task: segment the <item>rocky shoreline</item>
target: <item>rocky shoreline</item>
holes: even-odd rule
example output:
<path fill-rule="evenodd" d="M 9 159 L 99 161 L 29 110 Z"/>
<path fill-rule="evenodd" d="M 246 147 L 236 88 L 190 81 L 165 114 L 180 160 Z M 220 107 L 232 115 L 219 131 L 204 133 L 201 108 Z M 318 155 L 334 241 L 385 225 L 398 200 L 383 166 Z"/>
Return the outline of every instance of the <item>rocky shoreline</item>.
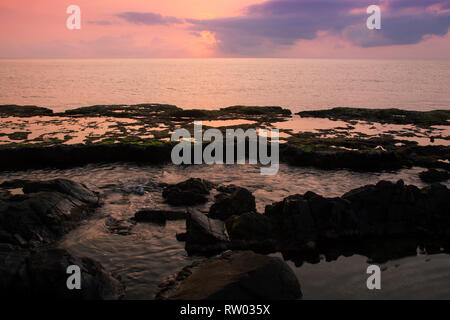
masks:
<path fill-rule="evenodd" d="M 187 266 L 161 283 L 156 299 L 261 299 L 301 299 L 300 284 L 284 261 L 266 254 L 280 252 L 285 260 L 290 260 L 300 266 L 303 262 L 318 263 L 323 255 L 328 262 L 341 256 L 362 255 L 377 263 L 417 254 L 418 248 L 429 254 L 450 252 L 450 191 L 445 185 L 436 184 L 420 189 L 412 185 L 405 185 L 401 180 L 396 183 L 385 181 L 351 190 L 340 197 L 326 198 L 311 191 L 292 195 L 266 206 L 264 213 L 257 213 L 255 197 L 247 189 L 233 185 L 217 185 L 201 179 L 192 178 L 177 184 L 163 186 L 162 197 L 174 208 L 163 210 L 149 208 L 137 211 L 129 221 L 121 221 L 108 217 L 106 224 L 110 232 L 128 236 L 138 223 L 154 223 L 163 226 L 169 220 L 186 220 L 186 232 L 175 235 L 179 241 L 185 242 L 185 249 L 188 255 L 203 256 L 205 260 Z M 8 293 L 8 297 L 29 297 L 71 299 L 120 299 L 125 292 L 119 277 L 112 275 L 94 260 L 76 256 L 57 246 L 59 239 L 91 215 L 102 204 L 100 195 L 73 181 L 61 179 L 46 181 L 11 180 L 1 184 L 0 213 L 0 258 L 1 292 Z M 65 284 L 67 265 L 78 264 L 82 270 L 84 287 L 79 291 L 68 291 Z M 214 202 L 206 213 L 196 209 L 196 204 L 202 204 L 213 189 L 217 191 Z M 205 288 L 204 275 L 210 273 L 210 280 Z M 22 189 L 23 194 L 11 194 L 10 190 Z"/>
<path fill-rule="evenodd" d="M 421 188 L 403 183 L 383 181 L 351 190 L 338 197 L 328 198 L 311 191 L 300 194 L 292 194 L 257 211 L 255 196 L 248 189 L 235 185 L 219 185 L 197 178 L 158 187 L 167 206 L 163 209 L 151 207 L 136 211 L 133 218 L 123 220 L 108 216 L 105 225 L 109 232 L 123 236 L 129 235 L 138 224 L 153 223 L 163 228 L 167 221 L 186 220 L 185 232 L 172 235 L 184 245 L 187 255 L 204 257 L 204 261 L 187 266 L 161 283 L 157 299 L 277 299 L 299 299 L 302 295 L 298 281 L 284 261 L 266 254 L 280 252 L 285 260 L 292 260 L 297 266 L 305 262 L 318 263 L 323 256 L 329 262 L 341 256 L 362 255 L 376 263 L 416 254 L 418 249 L 429 254 L 450 252 L 450 191 L 445 185 L 436 183 L 449 180 L 450 147 L 445 145 L 423 145 L 389 136 L 368 137 L 348 134 L 354 119 L 384 123 L 414 124 L 430 132 L 430 140 L 434 138 L 433 125 L 447 126 L 450 117 L 447 111 L 405 113 L 395 109 L 369 112 L 361 109 L 310 112 L 301 116 L 327 117 L 348 121 L 348 128 L 334 129 L 325 133 L 280 131 L 290 135 L 280 146 L 280 160 L 294 166 L 363 171 L 395 170 L 417 166 L 429 169 L 420 174 L 420 178 L 430 185 Z M 125 289 L 120 277 L 112 274 L 93 259 L 76 256 L 57 246 L 62 237 L 93 215 L 102 203 L 102 197 L 81 184 L 64 179 L 45 181 L 12 180 L 0 184 L 0 293 L 9 298 L 118 299 L 123 298 Z M 45 129 L 53 124 L 63 126 L 66 121 L 79 121 L 88 117 L 95 119 L 113 118 L 112 130 L 88 135 L 82 143 L 66 144 L 71 138 L 47 140 L 45 134 L 30 140 L 28 129 L 2 134 L 17 142 L 0 144 L 0 171 L 37 168 L 67 168 L 96 163 L 128 162 L 162 164 L 169 162 L 173 143 L 167 140 L 172 130 L 181 126 L 191 130 L 193 120 L 216 121 L 247 121 L 234 127 L 244 128 L 258 127 L 269 128 L 289 120 L 292 112 L 280 107 L 251 107 L 237 106 L 213 110 L 185 110 L 169 105 L 144 104 L 132 106 L 95 106 L 71 110 L 57 114 L 46 108 L 15 106 L 0 106 L 4 126 L 11 129 L 11 117 L 20 119 L 50 117 L 43 122 Z M 73 264 L 81 266 L 84 284 L 83 290 L 67 290 L 65 282 L 67 278 L 66 267 Z M 215 280 L 205 287 L 204 274 Z M 137 132 L 130 133 L 129 127 L 138 123 Z M 229 126 L 220 124 L 218 128 L 222 131 Z M 88 123 L 87 127 L 95 131 L 97 127 Z M 214 193 L 215 197 L 210 207 L 208 202 Z M 149 129 L 153 137 L 145 136 Z M 229 276 L 219 276 L 228 270 Z M 136 189 L 138 195 L 146 192 Z"/>
<path fill-rule="evenodd" d="M 15 106 L 0 106 L 0 116 L 6 121 L 3 126 L 12 132 L 3 135 L 10 138 L 8 143 L 0 144 L 0 170 L 19 170 L 50 167 L 66 168 L 94 163 L 131 162 L 161 164 L 170 162 L 170 153 L 174 145 L 170 140 L 170 134 L 174 129 L 182 127 L 192 132 L 194 120 L 202 120 L 206 122 L 224 122 L 215 127 L 222 131 L 230 127 L 249 128 L 275 128 L 277 123 L 287 123 L 291 117 L 291 111 L 278 107 L 253 107 L 237 106 L 213 110 L 184 110 L 175 106 L 154 104 L 142 104 L 131 106 L 95 106 L 68 110 L 63 113 L 54 113 L 49 109 L 37 107 Z M 450 170 L 450 145 L 419 145 L 413 141 L 401 138 L 415 139 L 424 139 L 424 134 L 430 142 L 437 138 L 444 142 L 450 138 L 439 133 L 434 125 L 448 126 L 450 118 L 449 112 L 444 110 L 433 112 L 414 112 L 395 109 L 377 110 L 340 108 L 328 110 L 300 112 L 302 117 L 325 117 L 344 120 L 348 127 L 325 130 L 318 132 L 295 132 L 290 129 L 279 129 L 284 136 L 280 145 L 280 160 L 294 166 L 308 166 L 324 169 L 345 169 L 367 171 L 394 170 L 416 166 L 432 169 Z M 364 120 L 370 125 L 372 120 L 380 123 L 411 124 L 419 126 L 409 128 L 407 132 L 388 131 L 377 136 L 373 136 L 360 132 L 350 134 L 350 129 L 354 128 L 355 119 Z M 21 125 L 23 129 L 15 132 L 9 125 L 17 119 L 37 118 L 47 119 L 32 125 L 47 127 L 64 126 L 65 121 L 71 121 L 72 130 L 61 131 L 52 138 L 52 132 L 44 133 L 31 140 L 27 138 L 30 133 L 25 124 Z M 88 129 L 93 131 L 78 143 L 67 144 L 77 130 L 84 131 Z M 99 128 L 98 119 L 109 119 L 105 127 Z M 86 125 L 75 124 L 84 119 L 90 119 Z M 245 121 L 237 126 L 231 121 Z"/>

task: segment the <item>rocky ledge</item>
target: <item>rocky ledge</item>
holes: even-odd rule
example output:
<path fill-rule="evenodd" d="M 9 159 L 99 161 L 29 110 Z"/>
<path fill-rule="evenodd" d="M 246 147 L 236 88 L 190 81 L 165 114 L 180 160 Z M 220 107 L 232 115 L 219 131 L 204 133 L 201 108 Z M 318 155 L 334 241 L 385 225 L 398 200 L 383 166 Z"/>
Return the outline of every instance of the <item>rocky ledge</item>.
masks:
<path fill-rule="evenodd" d="M 91 259 L 80 257 L 75 257 L 65 250 L 56 248 L 56 241 L 68 232 L 78 226 L 80 222 L 94 212 L 95 208 L 101 204 L 98 194 L 90 190 L 83 185 L 66 179 L 58 179 L 47 181 L 33 181 L 17 180 L 4 182 L 0 186 L 0 291 L 1 297 L 43 299 L 47 298 L 66 299 L 117 299 L 123 295 L 123 288 L 120 281 L 105 271 L 99 263 Z M 66 285 L 67 275 L 66 268 L 71 265 L 78 265 L 81 270 L 82 290 L 68 290 Z M 15 194 L 10 194 L 13 189 Z"/>

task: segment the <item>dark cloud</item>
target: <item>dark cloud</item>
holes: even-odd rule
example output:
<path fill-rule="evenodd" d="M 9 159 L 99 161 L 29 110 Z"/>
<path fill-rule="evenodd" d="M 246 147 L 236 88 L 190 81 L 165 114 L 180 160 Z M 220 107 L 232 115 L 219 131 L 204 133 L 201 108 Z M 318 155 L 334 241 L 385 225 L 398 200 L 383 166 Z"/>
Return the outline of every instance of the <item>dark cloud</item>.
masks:
<path fill-rule="evenodd" d="M 107 20 L 97 20 L 93 21 L 88 21 L 88 24 L 96 25 L 107 26 L 107 25 L 111 25 L 115 24 L 114 22 Z"/>
<path fill-rule="evenodd" d="M 449 0 L 440 1 L 432 0 L 392 0 L 388 2 L 388 6 L 393 9 L 397 9 L 416 8 L 420 8 L 424 9 L 433 5 L 448 6 L 450 2 Z"/>
<path fill-rule="evenodd" d="M 175 17 L 167 16 L 163 16 L 159 14 L 150 12 L 121 12 L 123 13 L 116 14 L 116 16 L 128 22 L 139 25 L 164 25 L 166 26 L 176 24 L 182 24 L 184 21 Z"/>
<path fill-rule="evenodd" d="M 264 3 L 248 6 L 242 16 L 227 18 L 200 20 L 189 19 L 185 20 L 192 25 L 188 28 L 193 32 L 206 31 L 214 32 L 219 42 L 220 49 L 224 52 L 244 55 L 253 54 L 264 47 L 273 49 L 279 46 L 289 46 L 300 40 L 307 40 L 316 39 L 318 31 L 324 31 L 344 37 L 356 45 L 363 47 L 411 44 L 420 42 L 428 35 L 435 35 L 442 36 L 447 34 L 450 23 L 450 12 L 435 12 L 425 9 L 432 5 L 440 5 L 441 9 L 449 5 L 450 0 L 441 1 L 427 0 L 401 0 L 381 1 L 373 0 L 368 3 L 357 0 L 270 0 Z M 389 7 L 388 12 L 382 12 L 382 30 L 367 30 L 366 25 L 367 15 L 365 10 L 369 4 L 379 4 L 384 3 Z M 355 14 L 353 9 L 364 9 Z"/>

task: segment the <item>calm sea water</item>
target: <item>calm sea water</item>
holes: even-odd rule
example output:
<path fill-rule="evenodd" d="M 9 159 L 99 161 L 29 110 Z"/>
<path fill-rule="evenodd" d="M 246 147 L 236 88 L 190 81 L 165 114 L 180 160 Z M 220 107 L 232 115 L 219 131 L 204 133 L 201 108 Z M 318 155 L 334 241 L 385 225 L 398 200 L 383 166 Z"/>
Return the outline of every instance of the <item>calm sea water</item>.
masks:
<path fill-rule="evenodd" d="M 30 104 L 49 107 L 59 111 L 70 108 L 98 104 L 129 104 L 151 102 L 174 104 L 184 108 L 217 108 L 236 104 L 255 105 L 280 105 L 296 111 L 300 110 L 341 106 L 375 108 L 396 107 L 413 110 L 450 109 L 450 61 L 353 60 L 275 59 L 148 59 L 144 60 L 0 60 L 0 104 Z"/>

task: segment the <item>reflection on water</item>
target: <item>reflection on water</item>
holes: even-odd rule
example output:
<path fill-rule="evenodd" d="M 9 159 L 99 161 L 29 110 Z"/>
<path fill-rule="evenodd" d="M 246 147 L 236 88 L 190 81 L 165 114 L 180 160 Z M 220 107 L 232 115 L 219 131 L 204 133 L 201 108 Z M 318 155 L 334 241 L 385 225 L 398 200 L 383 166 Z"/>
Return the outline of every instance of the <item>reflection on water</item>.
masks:
<path fill-rule="evenodd" d="M 293 270 L 301 284 L 304 299 L 428 299 L 450 299 L 450 256 L 445 254 L 437 254 L 431 256 L 419 255 L 386 262 L 380 266 L 381 272 L 381 290 L 368 290 L 366 284 L 367 279 L 370 275 L 366 273 L 369 264 L 366 257 L 355 255 L 351 257 L 340 257 L 335 261 L 327 262 L 323 261 L 317 264 L 304 263 L 301 267 L 296 267 L 292 262 L 288 261 L 289 265 Z M 281 257 L 280 253 L 272 255 Z"/>
<path fill-rule="evenodd" d="M 81 106 L 124 103 L 133 104 L 149 102 L 169 103 L 185 108 L 209 109 L 237 105 L 263 105 L 288 107 L 295 111 L 334 107 L 399 108 L 415 110 L 448 109 L 450 105 L 449 61 L 389 60 L 262 59 L 109 59 L 105 60 L 0 60 L 0 104 L 38 105 L 52 108 L 58 111 Z"/>
<path fill-rule="evenodd" d="M 332 120 L 325 118 L 303 118 L 298 116 L 294 116 L 287 121 L 273 123 L 274 128 L 290 130 L 294 133 L 303 132 L 307 132 L 320 133 L 322 138 L 336 137 L 338 134 L 346 137 L 361 137 L 365 138 L 372 137 L 379 137 L 385 135 L 392 135 L 395 139 L 413 141 L 417 142 L 419 146 L 434 145 L 439 145 L 450 146 L 450 126 L 433 126 L 429 128 L 422 128 L 412 125 L 403 125 L 361 121 L 353 121 L 349 122 L 337 120 Z M 441 139 L 435 137 L 442 137 L 448 139 Z"/>
<path fill-rule="evenodd" d="M 63 170 L 30 170 L 22 172 L 0 172 L 0 183 L 12 179 L 41 179 L 66 178 L 83 183 L 94 190 L 103 192 L 105 203 L 91 219 L 65 236 L 59 245 L 79 255 L 94 258 L 104 265 L 107 269 L 121 275 L 127 286 L 126 298 L 152 299 L 157 291 L 157 285 L 166 277 L 174 273 L 197 258 L 188 257 L 184 249 L 184 243 L 176 241 L 175 234 L 185 230 L 185 221 L 169 221 L 165 227 L 149 224 L 137 224 L 129 235 L 118 235 L 109 232 L 105 223 L 108 216 L 119 220 L 131 218 L 137 210 L 144 208 L 169 208 L 162 200 L 160 183 L 177 183 L 191 177 L 203 178 L 219 184 L 234 184 L 245 187 L 252 191 L 256 198 L 258 211 L 263 212 L 266 205 L 292 194 L 305 192 L 310 190 L 328 197 L 339 196 L 351 189 L 370 183 L 375 183 L 382 179 L 394 181 L 401 178 L 408 184 L 414 184 L 420 187 L 424 186 L 418 176 L 420 168 L 407 169 L 396 172 L 366 173 L 341 170 L 326 171 L 310 168 L 299 168 L 281 164 L 279 174 L 272 176 L 261 176 L 259 167 L 251 165 L 142 166 L 131 164 L 113 164 L 109 165 L 93 165 Z M 340 258 L 337 262 L 317 264 L 313 266 L 303 265 L 298 270 L 305 298 L 333 297 L 333 292 L 344 297 L 358 297 L 360 286 L 365 284 L 366 274 L 360 271 L 367 265 L 362 257 Z M 386 296 L 380 291 L 380 297 L 392 297 L 396 287 L 405 290 L 417 282 L 426 290 L 430 284 L 436 285 L 440 281 L 448 287 L 448 259 L 442 262 L 424 264 L 417 260 L 415 276 L 420 277 L 409 283 L 402 270 L 414 270 L 413 266 L 392 273 L 390 288 Z M 207 204 L 199 209 L 207 209 L 215 197 L 212 193 Z M 144 193 L 135 193 L 137 185 L 143 188 Z M 425 282 L 434 271 L 433 282 Z M 444 288 L 439 287 L 441 294 L 448 293 Z M 427 279 L 421 276 L 425 273 L 430 275 Z M 406 264 L 400 261 L 400 267 Z"/>

